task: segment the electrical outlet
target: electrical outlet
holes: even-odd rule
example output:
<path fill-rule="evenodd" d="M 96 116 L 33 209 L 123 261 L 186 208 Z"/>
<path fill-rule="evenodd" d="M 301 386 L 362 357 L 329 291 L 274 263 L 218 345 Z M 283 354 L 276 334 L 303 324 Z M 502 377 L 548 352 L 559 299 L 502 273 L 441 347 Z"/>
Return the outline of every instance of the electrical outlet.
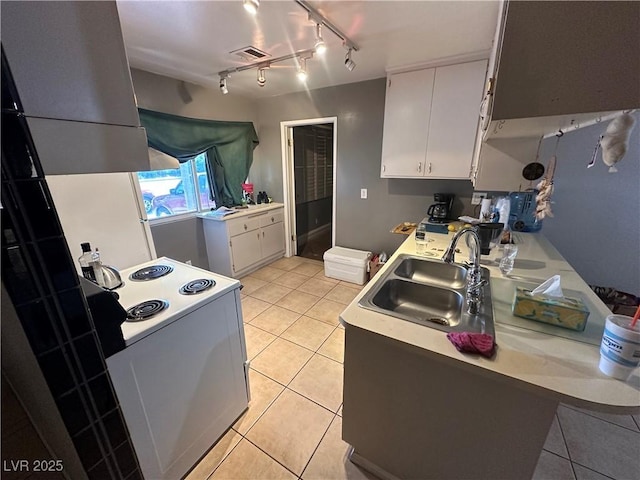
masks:
<path fill-rule="evenodd" d="M 487 193 L 485 192 L 474 192 L 472 196 L 471 203 L 473 205 L 477 205 L 481 204 L 482 200 L 487 197 Z"/>
<path fill-rule="evenodd" d="M 361 199 L 367 199 L 367 195 L 368 193 L 366 188 L 362 188 L 361 191 Z"/>

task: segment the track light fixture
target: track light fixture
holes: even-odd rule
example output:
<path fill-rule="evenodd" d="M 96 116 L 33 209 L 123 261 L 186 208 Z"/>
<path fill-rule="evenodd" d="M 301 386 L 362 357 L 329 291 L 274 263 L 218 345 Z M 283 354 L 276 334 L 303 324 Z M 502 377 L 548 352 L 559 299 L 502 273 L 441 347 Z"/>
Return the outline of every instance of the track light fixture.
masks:
<path fill-rule="evenodd" d="M 223 94 L 225 95 L 229 93 L 227 86 L 227 76 L 222 76 L 221 74 L 220 79 L 219 86 L 222 93 Z"/>
<path fill-rule="evenodd" d="M 253 15 L 256 15 L 259 7 L 260 1 L 261 0 L 243 0 L 243 5 L 246 11 Z"/>
<path fill-rule="evenodd" d="M 345 66 L 349 71 L 353 71 L 356 66 L 356 63 L 352 60 L 351 56 L 352 50 L 353 49 L 349 48 L 345 57 Z"/>
<path fill-rule="evenodd" d="M 257 82 L 260 87 L 264 87 L 266 83 L 265 70 L 265 69 L 269 67 L 259 67 L 257 71 Z"/>
<path fill-rule="evenodd" d="M 316 23 L 316 42 L 314 47 L 315 53 L 319 55 L 323 55 L 326 51 L 327 48 L 325 43 L 322 37 L 321 31 L 321 27 L 320 23 Z"/>
<path fill-rule="evenodd" d="M 306 58 L 304 57 L 300 57 L 302 58 L 299 58 L 300 63 L 299 64 L 297 74 L 298 79 L 302 82 L 305 82 L 307 79 Z"/>

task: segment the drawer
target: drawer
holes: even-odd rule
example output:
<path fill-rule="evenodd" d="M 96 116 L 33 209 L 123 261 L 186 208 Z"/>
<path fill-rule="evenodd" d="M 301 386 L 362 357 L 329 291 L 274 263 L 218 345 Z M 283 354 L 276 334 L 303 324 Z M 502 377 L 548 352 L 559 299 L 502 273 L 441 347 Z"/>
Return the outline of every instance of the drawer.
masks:
<path fill-rule="evenodd" d="M 260 226 L 260 219 L 259 215 L 254 217 L 245 217 L 226 221 L 230 237 L 232 237 L 249 231 L 258 229 Z"/>
<path fill-rule="evenodd" d="M 284 218 L 284 213 L 283 209 L 277 209 L 263 214 L 259 216 L 260 222 L 260 226 L 263 227 L 280 222 L 283 222 Z"/>

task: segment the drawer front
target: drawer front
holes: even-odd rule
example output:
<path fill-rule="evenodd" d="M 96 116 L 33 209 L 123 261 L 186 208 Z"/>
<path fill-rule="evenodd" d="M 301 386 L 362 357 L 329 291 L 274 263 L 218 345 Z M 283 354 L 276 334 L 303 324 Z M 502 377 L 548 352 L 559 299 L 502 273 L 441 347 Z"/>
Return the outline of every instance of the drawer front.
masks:
<path fill-rule="evenodd" d="M 242 218 L 230 220 L 228 222 L 229 236 L 231 237 L 253 230 L 260 228 L 260 220 L 258 216 L 252 217 L 248 216 Z"/>
<path fill-rule="evenodd" d="M 260 222 L 260 226 L 263 227 L 274 224 L 279 222 L 283 222 L 284 218 L 284 213 L 283 209 L 277 209 L 263 214 L 259 216 Z"/>

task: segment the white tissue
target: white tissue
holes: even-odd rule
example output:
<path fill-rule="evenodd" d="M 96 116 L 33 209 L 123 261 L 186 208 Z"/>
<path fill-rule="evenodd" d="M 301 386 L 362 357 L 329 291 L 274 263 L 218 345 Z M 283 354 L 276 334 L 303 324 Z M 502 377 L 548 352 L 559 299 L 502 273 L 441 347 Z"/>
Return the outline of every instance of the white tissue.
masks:
<path fill-rule="evenodd" d="M 537 287 L 531 291 L 531 295 L 543 295 L 555 297 L 564 297 L 563 292 L 560 285 L 561 281 L 560 275 L 554 275 L 545 281 Z"/>

